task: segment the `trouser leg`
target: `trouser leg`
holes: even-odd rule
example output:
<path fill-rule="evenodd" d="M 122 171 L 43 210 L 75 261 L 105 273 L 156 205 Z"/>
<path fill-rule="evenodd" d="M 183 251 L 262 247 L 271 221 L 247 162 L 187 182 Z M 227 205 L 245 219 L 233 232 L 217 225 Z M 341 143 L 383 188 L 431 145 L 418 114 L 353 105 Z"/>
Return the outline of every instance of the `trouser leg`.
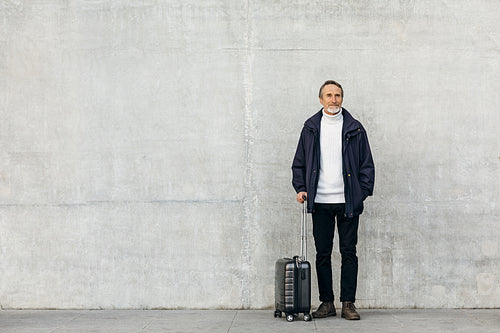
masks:
<path fill-rule="evenodd" d="M 330 204 L 315 204 L 315 211 L 312 215 L 313 223 L 313 234 L 315 242 L 316 252 L 316 270 L 318 282 L 319 296 L 321 302 L 330 302 L 334 300 L 332 285 L 332 276 L 331 255 L 333 246 L 333 242 L 335 222 L 335 215 Z"/>
<path fill-rule="evenodd" d="M 342 215 L 337 215 L 337 220 L 339 236 L 339 244 L 342 262 L 341 269 L 341 291 L 340 300 L 343 302 L 347 301 L 350 302 L 355 302 L 355 298 L 357 285 L 358 263 L 358 259 L 356 254 L 357 236 L 359 221 L 359 217 L 350 218 L 346 218 Z"/>

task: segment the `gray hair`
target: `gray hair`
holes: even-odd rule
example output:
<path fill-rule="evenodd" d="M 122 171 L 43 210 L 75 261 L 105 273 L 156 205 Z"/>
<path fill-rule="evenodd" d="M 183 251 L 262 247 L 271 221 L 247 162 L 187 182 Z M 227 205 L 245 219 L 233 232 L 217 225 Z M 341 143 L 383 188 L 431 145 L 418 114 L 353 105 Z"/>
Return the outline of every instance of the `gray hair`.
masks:
<path fill-rule="evenodd" d="M 333 84 L 334 85 L 335 85 L 341 89 L 341 95 L 343 99 L 344 95 L 344 94 L 342 86 L 337 82 L 333 80 L 328 80 L 320 87 L 319 94 L 319 98 L 323 99 L 322 98 L 323 92 L 323 88 L 327 85 Z"/>

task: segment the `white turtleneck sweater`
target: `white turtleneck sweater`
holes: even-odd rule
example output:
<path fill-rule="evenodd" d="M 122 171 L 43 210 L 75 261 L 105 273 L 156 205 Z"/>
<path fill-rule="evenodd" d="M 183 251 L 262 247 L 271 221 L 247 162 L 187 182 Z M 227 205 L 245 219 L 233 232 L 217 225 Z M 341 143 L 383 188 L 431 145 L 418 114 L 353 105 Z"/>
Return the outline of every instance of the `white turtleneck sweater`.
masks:
<path fill-rule="evenodd" d="M 321 150 L 319 178 L 315 200 L 316 203 L 345 203 L 343 174 L 342 165 L 342 136 L 343 116 L 341 111 L 335 115 L 327 115 L 323 109 L 323 115 L 321 120 L 320 141 L 320 146 Z"/>

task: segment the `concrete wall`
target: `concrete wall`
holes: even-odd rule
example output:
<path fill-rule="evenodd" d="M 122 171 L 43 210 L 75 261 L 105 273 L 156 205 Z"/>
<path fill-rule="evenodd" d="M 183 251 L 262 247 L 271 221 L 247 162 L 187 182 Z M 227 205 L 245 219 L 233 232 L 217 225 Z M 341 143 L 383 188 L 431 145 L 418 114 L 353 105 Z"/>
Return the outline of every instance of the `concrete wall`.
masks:
<path fill-rule="evenodd" d="M 335 1 L 180 1 L 82 1 L 0 1 L 0 307 L 5 308 L 259 308 L 273 307 L 274 260 L 299 253 L 300 208 L 291 185 L 290 167 L 302 122 L 320 108 L 316 91 L 325 79 L 337 79 L 345 88 L 344 106 L 363 122 L 369 134 L 376 167 L 375 195 L 367 200 L 359 232 L 359 276 L 357 307 L 500 307 L 500 113 L 497 105 L 500 88 L 500 30 L 498 1 Z M 314 263 L 313 241 L 309 234 L 309 259 Z M 338 296 L 339 271 L 334 271 L 335 291 Z M 339 267 L 339 254 L 334 252 L 334 266 Z M 312 304 L 318 304 L 315 282 Z"/>

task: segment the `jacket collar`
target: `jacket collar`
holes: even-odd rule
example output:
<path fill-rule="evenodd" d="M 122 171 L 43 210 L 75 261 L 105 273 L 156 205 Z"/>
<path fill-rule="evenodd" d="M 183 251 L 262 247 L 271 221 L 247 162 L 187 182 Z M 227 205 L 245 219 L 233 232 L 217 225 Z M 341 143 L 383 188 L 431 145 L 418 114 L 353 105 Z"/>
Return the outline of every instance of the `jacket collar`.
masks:
<path fill-rule="evenodd" d="M 322 112 L 323 109 L 320 109 L 318 112 L 308 119 L 306 121 L 304 124 L 304 126 L 308 128 L 314 132 L 314 133 L 318 133 L 320 129 L 321 124 Z"/>
<path fill-rule="evenodd" d="M 345 136 L 347 132 L 348 133 L 354 131 L 359 131 L 357 130 L 361 128 L 361 126 L 360 122 L 353 117 L 352 116 L 347 110 L 343 109 L 344 122 L 343 127 L 343 136 Z"/>

